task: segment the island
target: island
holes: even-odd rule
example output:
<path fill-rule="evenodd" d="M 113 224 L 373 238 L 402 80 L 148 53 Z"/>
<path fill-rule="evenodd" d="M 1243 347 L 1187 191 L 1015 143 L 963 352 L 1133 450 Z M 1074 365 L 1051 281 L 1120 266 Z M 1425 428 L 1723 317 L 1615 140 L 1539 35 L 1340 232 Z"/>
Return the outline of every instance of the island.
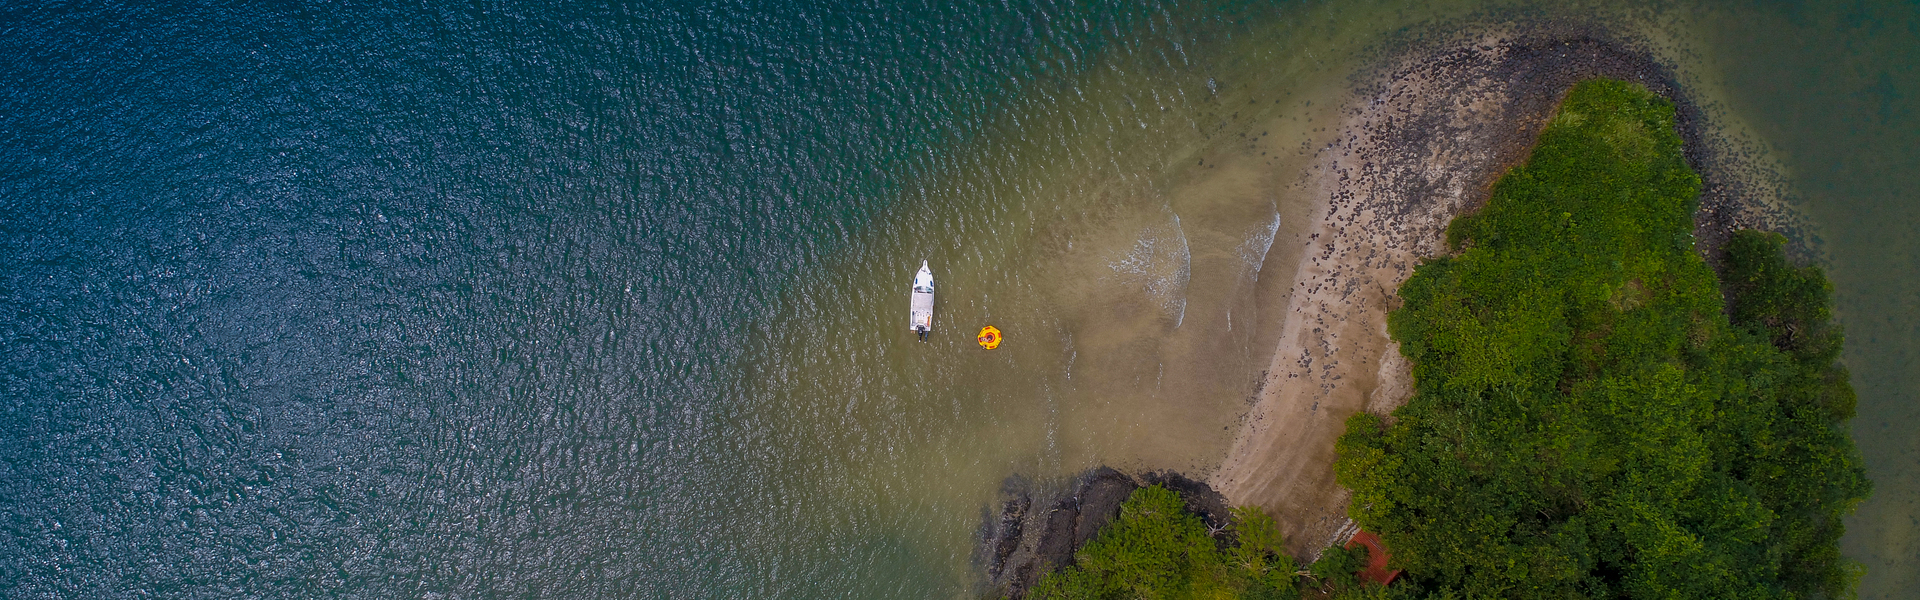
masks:
<path fill-rule="evenodd" d="M 1093 474 L 1049 510 L 1003 511 L 992 575 L 1009 595 L 1036 598 L 1283 598 L 1656 597 L 1821 598 L 1846 596 L 1860 569 L 1838 553 L 1841 519 L 1872 490 L 1846 428 L 1855 398 L 1838 358 L 1843 338 L 1830 313 L 1831 287 L 1817 267 L 1796 266 L 1784 235 L 1739 227 L 1759 220 L 1724 180 L 1709 187 L 1696 167 L 1718 164 L 1696 147 L 1697 127 L 1656 69 L 1629 55 L 1629 68 L 1563 68 L 1531 81 L 1559 87 L 1512 163 L 1494 148 L 1465 161 L 1494 175 L 1477 202 L 1473 188 L 1373 190 L 1375 199 L 1330 190 L 1321 233 L 1367 240 L 1346 246 L 1323 239 L 1323 261 L 1302 268 L 1295 303 L 1302 317 L 1278 356 L 1343 333 L 1376 341 L 1306 352 L 1264 400 L 1222 469 L 1202 484 L 1173 475 Z M 1538 65 L 1584 51 L 1602 61 L 1624 55 L 1593 39 L 1490 44 L 1421 55 L 1427 66 L 1401 71 L 1375 98 L 1435 83 L 1406 73 L 1432 72 L 1435 56 L 1480 56 L 1511 70 L 1516 48 Z M 1403 208 L 1387 227 L 1356 228 L 1356 220 L 1381 218 L 1379 198 L 1422 195 L 1446 196 L 1427 211 Z M 1366 128 L 1387 119 L 1378 104 L 1352 112 L 1349 148 L 1382 142 Z M 1067 526 L 1021 537 L 1021 519 L 1066 511 L 1076 516 Z M 1350 153 L 1329 158 L 1323 179 L 1346 184 Z M 1373 380 L 1341 401 L 1340 378 L 1357 373 Z M 1360 269 L 1376 291 L 1349 284 Z M 1091 508 L 1078 498 L 1107 497 Z"/>

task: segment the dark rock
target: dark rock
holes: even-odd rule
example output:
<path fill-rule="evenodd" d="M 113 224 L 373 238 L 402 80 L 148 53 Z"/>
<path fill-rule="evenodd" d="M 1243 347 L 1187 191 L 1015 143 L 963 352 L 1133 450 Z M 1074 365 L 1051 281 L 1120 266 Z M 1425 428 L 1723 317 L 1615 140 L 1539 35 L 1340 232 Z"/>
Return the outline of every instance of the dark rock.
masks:
<path fill-rule="evenodd" d="M 1074 497 L 1079 503 L 1078 517 L 1072 536 L 1072 547 L 1077 548 L 1091 540 L 1100 529 L 1119 515 L 1121 505 L 1140 485 L 1131 478 L 1111 468 L 1101 467 L 1080 478 Z"/>
<path fill-rule="evenodd" d="M 1004 481 L 999 500 L 1001 509 L 997 519 L 988 519 L 983 536 L 983 547 L 987 554 L 985 562 L 990 579 L 998 579 L 1003 572 L 1009 558 L 1016 550 L 1022 540 L 1024 525 L 1032 503 L 1032 486 L 1028 480 L 1018 475 L 1012 475 Z"/>
<path fill-rule="evenodd" d="M 1043 571 L 1049 571 L 1071 564 L 1074 553 L 1080 545 L 1074 541 L 1076 523 L 1080 514 L 1078 505 L 1069 497 L 1063 499 L 1049 510 L 1045 517 L 1044 526 L 1035 545 L 1035 559 Z"/>

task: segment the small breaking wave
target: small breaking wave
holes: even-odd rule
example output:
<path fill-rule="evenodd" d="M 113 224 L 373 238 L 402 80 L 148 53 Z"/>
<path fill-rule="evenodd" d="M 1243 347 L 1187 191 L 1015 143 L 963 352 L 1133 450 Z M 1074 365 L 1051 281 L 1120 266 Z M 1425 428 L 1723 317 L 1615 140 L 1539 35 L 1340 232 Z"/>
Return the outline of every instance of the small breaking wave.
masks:
<path fill-rule="evenodd" d="M 1167 209 L 1168 221 L 1144 228 L 1136 242 L 1121 258 L 1110 265 L 1115 272 L 1140 286 L 1148 298 L 1175 320 L 1175 329 L 1183 323 L 1191 274 L 1191 249 L 1177 214 Z"/>

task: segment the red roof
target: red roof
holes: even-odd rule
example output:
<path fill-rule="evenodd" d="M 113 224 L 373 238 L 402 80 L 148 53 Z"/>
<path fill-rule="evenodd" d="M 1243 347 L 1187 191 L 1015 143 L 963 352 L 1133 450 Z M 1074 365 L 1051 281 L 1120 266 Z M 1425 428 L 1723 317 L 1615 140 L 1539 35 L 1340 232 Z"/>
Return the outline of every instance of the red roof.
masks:
<path fill-rule="evenodd" d="M 1402 572 L 1395 570 L 1391 571 L 1387 570 L 1389 555 L 1378 535 L 1370 532 L 1361 531 L 1356 533 L 1344 547 L 1350 549 L 1357 544 L 1367 546 L 1369 553 L 1369 558 L 1367 566 L 1357 574 L 1364 580 L 1373 581 L 1387 585 Z"/>

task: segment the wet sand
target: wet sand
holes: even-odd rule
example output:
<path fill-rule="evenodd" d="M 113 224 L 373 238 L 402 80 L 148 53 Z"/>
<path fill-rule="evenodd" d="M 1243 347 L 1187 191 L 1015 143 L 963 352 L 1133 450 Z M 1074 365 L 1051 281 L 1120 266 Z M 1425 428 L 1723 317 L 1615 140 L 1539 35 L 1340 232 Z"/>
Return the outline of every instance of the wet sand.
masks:
<path fill-rule="evenodd" d="M 1297 256 L 1274 357 L 1222 463 L 1208 481 L 1234 505 L 1259 505 L 1277 518 L 1293 555 L 1307 557 L 1353 531 L 1346 514 L 1349 492 L 1334 481 L 1335 443 L 1347 418 L 1361 410 L 1387 415 L 1414 391 L 1408 365 L 1387 333 L 1387 314 L 1398 306 L 1395 292 L 1422 260 L 1444 253 L 1444 230 L 1453 217 L 1484 203 L 1496 178 L 1523 159 L 1562 95 L 1575 82 L 1600 76 L 1638 82 L 1676 101 L 1690 160 L 1706 181 L 1696 233 L 1705 249 L 1733 227 L 1789 228 L 1795 221 L 1755 178 L 1767 170 L 1752 168 L 1728 141 L 1713 138 L 1700 110 L 1680 91 L 1671 72 L 1646 51 L 1592 32 L 1498 30 L 1475 37 L 1413 46 L 1360 77 L 1341 108 L 1334 140 L 1318 150 L 1296 189 L 1313 196 L 1310 233 L 1300 251 L 1274 253 Z"/>

